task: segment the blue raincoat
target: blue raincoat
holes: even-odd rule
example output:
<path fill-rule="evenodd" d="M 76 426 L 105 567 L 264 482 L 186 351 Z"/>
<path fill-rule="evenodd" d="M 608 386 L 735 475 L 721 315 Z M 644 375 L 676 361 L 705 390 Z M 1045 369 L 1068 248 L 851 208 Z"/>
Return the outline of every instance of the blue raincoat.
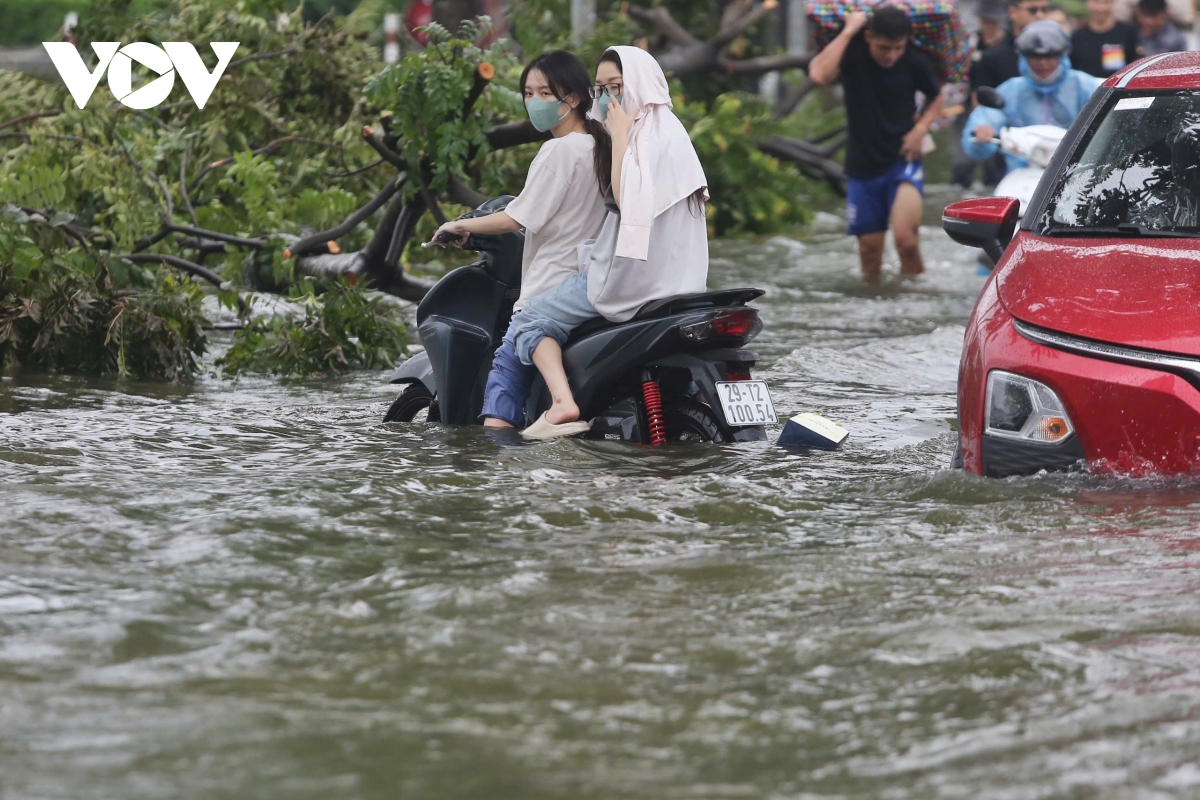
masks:
<path fill-rule="evenodd" d="M 973 159 L 984 160 L 995 154 L 999 148 L 998 142 L 981 143 L 974 139 L 973 132 L 979 125 L 989 125 L 998 131 L 1002 127 L 1021 127 L 1039 124 L 1049 124 L 1067 128 L 1076 118 L 1094 91 L 1102 84 L 1102 80 L 1071 68 L 1069 57 L 1064 56 L 1054 77 L 1046 84 L 1034 80 L 1026 58 L 1022 56 L 1019 60 L 1020 76 L 1005 81 L 996 90 L 1005 98 L 1005 108 L 995 109 L 979 106 L 972 111 L 963 130 L 962 143 L 964 152 Z M 1028 165 L 1025 160 L 1005 153 L 1009 171 Z"/>

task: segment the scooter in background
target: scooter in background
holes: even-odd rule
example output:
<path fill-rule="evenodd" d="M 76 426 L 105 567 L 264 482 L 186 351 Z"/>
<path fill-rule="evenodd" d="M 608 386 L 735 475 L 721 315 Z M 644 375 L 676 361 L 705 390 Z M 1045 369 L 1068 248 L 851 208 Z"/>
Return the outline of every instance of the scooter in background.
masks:
<path fill-rule="evenodd" d="M 999 130 L 996 137 L 1002 152 L 1025 160 L 1028 165 L 1008 172 L 997 185 L 992 194 L 998 197 L 1013 197 L 1020 201 L 1019 216 L 1023 216 L 1059 144 L 1067 132 L 1065 128 L 1052 125 L 1040 124 L 1023 127 L 1006 127 Z M 1004 97 L 991 87 L 981 87 L 975 91 L 979 104 L 991 108 L 1002 109 L 1006 103 Z M 995 266 L 986 254 L 981 253 L 978 260 L 983 274 L 990 272 Z"/>
<path fill-rule="evenodd" d="M 761 289 L 743 288 L 686 295 L 648 302 L 628 322 L 614 323 L 599 317 L 577 328 L 563 349 L 563 362 L 583 419 L 592 420 L 586 437 L 655 445 L 671 440 L 696 440 L 710 442 L 764 441 L 766 424 L 778 421 L 766 383 L 750 376 L 759 355 L 744 348 L 762 328 L 757 310 L 745 304 L 765 293 Z M 524 234 L 520 231 L 498 235 L 470 235 L 462 247 L 482 254 L 481 262 L 455 269 L 439 280 L 417 307 L 417 327 L 424 350 L 400 365 L 390 383 L 406 385 L 385 416 L 385 422 L 409 422 L 418 419 L 455 425 L 479 425 L 484 391 L 494 352 L 505 335 L 520 288 Z M 550 395 L 539 375 L 526 408 L 527 424 L 551 407 Z M 461 218 L 484 216 L 504 209 L 512 198 L 505 196 L 490 200 Z"/>

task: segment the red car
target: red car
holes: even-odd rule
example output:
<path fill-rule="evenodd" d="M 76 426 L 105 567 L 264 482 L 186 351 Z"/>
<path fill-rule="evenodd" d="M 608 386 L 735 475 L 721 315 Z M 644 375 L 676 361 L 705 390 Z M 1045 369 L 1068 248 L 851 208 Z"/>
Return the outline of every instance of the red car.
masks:
<path fill-rule="evenodd" d="M 997 263 L 968 322 L 959 372 L 958 399 L 960 438 L 954 464 L 974 473 L 996 477 L 1081 468 L 1128 473 L 1186 473 L 1200 468 L 1200 53 L 1174 53 L 1143 59 L 1109 78 L 1091 99 L 1058 148 L 1018 228 L 1016 199 L 992 197 L 957 202 L 944 209 L 943 228 L 957 242 L 985 249 Z"/>

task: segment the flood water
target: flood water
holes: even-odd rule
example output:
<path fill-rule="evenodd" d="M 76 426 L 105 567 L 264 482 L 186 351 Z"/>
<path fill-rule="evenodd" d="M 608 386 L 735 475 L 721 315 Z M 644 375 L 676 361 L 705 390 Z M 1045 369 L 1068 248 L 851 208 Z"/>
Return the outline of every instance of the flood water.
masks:
<path fill-rule="evenodd" d="M 379 423 L 395 392 L 378 372 L 330 382 L 206 378 L 185 389 L 70 378 L 3 378 L 0 394 L 0 798 L 771 798 L 1163 798 L 1200 796 L 1200 487 L 1193 483 L 1075 475 L 992 481 L 951 471 L 956 368 L 966 319 L 981 285 L 969 254 L 943 237 L 932 201 L 923 240 L 930 273 L 919 284 L 867 290 L 857 281 L 853 245 L 828 218 L 797 238 L 715 243 L 711 286 L 763 286 L 760 368 L 782 413 L 817 410 L 847 425 L 852 436 L 836 454 L 791 454 L 768 444 L 650 448 L 572 441 L 503 448 L 472 430 Z"/>

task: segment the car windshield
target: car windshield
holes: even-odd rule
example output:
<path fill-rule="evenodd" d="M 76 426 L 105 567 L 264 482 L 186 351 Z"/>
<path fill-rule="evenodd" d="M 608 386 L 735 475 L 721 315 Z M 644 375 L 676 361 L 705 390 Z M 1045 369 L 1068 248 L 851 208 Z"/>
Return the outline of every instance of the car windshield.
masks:
<path fill-rule="evenodd" d="M 1200 224 L 1200 93 L 1174 93 L 1125 97 L 1114 102 L 1093 131 L 1080 157 L 1065 168 L 1053 192 L 1041 231 L 1096 229 L 1129 234 L 1196 233 Z"/>

